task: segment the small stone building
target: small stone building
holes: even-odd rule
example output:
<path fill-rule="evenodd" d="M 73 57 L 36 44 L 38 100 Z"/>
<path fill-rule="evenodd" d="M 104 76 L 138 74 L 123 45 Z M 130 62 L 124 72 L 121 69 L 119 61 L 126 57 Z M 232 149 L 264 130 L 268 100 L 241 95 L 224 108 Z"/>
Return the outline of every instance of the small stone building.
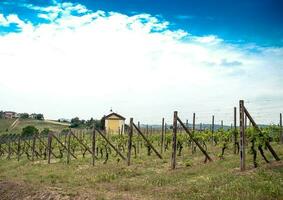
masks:
<path fill-rule="evenodd" d="M 113 112 L 108 115 L 104 117 L 105 123 L 105 129 L 106 133 L 117 134 L 122 134 L 124 133 L 125 125 L 125 118 L 122 116 L 116 113 Z"/>

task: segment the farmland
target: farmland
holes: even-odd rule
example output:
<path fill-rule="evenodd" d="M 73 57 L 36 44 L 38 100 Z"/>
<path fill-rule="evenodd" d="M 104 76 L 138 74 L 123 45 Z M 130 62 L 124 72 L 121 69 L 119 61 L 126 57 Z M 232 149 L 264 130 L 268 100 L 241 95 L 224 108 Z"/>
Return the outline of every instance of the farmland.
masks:
<path fill-rule="evenodd" d="M 40 130 L 44 130 L 42 129 L 47 128 L 56 131 L 60 131 L 64 129 L 64 128 L 68 128 L 68 125 L 63 123 L 56 123 L 52 121 L 44 120 L 25 119 L 19 119 L 15 126 L 13 127 L 10 126 L 17 120 L 15 119 L 0 119 L 0 135 L 8 132 L 10 133 L 14 133 L 18 134 L 21 133 L 22 129 L 27 126 L 33 126 L 39 129 Z"/>
<path fill-rule="evenodd" d="M 213 134 L 210 130 L 194 131 L 194 137 L 206 151 L 213 161 L 204 163 L 205 157 L 199 149 L 192 145 L 192 141 L 183 128 L 177 128 L 177 146 L 176 167 L 173 171 L 171 162 L 172 150 L 172 130 L 168 126 L 164 131 L 164 144 L 162 148 L 161 139 L 162 131 L 158 129 L 146 134 L 147 130 L 141 128 L 141 131 L 156 150 L 160 153 L 162 149 L 162 158 L 161 160 L 139 133 L 133 129 L 131 159 L 130 165 L 112 148 L 96 130 L 95 149 L 93 147 L 93 130 L 80 130 L 72 129 L 72 134 L 56 132 L 53 137 L 50 150 L 50 164 L 48 164 L 48 154 L 45 154 L 44 147 L 36 138 L 34 154 L 32 147 L 33 141 L 33 136 L 26 136 L 22 138 L 20 154 L 19 158 L 16 150 L 12 152 L 9 159 L 7 159 L 8 151 L 4 152 L 0 161 L 0 172 L 1 196 L 7 199 L 23 197 L 46 199 L 50 198 L 59 199 L 282 199 L 283 193 L 283 161 L 276 161 L 264 145 L 264 154 L 269 164 L 259 154 L 255 161 L 252 149 L 252 138 L 257 137 L 257 131 L 251 127 L 246 128 L 247 137 L 246 152 L 246 170 L 241 172 L 239 167 L 240 161 L 239 154 L 234 152 L 233 131 L 220 129 L 214 131 L 214 143 L 211 139 Z M 283 158 L 283 145 L 279 144 L 280 129 L 276 125 L 261 129 L 262 133 L 270 136 L 270 144 L 279 157 Z M 125 158 L 128 153 L 128 134 L 107 136 L 108 139 Z M 48 136 L 39 132 L 38 136 L 48 147 Z M 17 150 L 17 140 L 10 143 L 11 149 Z M 2 144 L 2 148 L 9 150 L 8 144 Z M 260 139 L 256 144 L 260 144 Z M 87 148 L 81 144 L 86 144 Z M 22 144 L 25 139 L 26 143 Z"/>

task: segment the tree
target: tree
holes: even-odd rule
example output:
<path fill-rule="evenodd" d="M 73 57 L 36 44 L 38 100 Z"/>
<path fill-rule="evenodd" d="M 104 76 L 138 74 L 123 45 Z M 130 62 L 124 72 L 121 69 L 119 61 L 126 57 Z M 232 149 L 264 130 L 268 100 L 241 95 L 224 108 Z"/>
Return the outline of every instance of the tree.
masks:
<path fill-rule="evenodd" d="M 3 118 L 4 118 L 4 112 L 2 111 L 0 111 L 0 119 Z"/>
<path fill-rule="evenodd" d="M 29 114 L 27 113 L 21 113 L 20 116 L 21 119 L 28 119 L 29 118 Z"/>
<path fill-rule="evenodd" d="M 75 128 L 79 126 L 80 126 L 81 122 L 79 118 L 77 117 L 71 119 L 71 123 L 70 128 Z"/>
<path fill-rule="evenodd" d="M 41 132 L 42 135 L 47 136 L 49 134 L 50 130 L 49 128 L 44 128 Z"/>
<path fill-rule="evenodd" d="M 105 115 L 100 121 L 100 127 L 103 131 L 105 128 Z"/>
<path fill-rule="evenodd" d="M 40 120 L 44 120 L 44 118 L 43 114 L 36 114 L 35 119 Z"/>
<path fill-rule="evenodd" d="M 27 126 L 23 128 L 22 131 L 22 136 L 31 136 L 38 133 L 38 129 L 33 126 Z"/>

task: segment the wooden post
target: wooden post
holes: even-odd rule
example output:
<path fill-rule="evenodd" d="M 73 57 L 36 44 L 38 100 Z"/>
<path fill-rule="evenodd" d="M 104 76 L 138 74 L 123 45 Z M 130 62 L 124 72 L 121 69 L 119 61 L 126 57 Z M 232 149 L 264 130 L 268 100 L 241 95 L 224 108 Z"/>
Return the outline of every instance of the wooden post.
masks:
<path fill-rule="evenodd" d="M 188 118 L 186 121 L 186 127 L 189 128 L 188 122 Z"/>
<path fill-rule="evenodd" d="M 32 149 L 32 161 L 34 161 L 35 148 L 36 138 L 34 134 L 33 138 Z"/>
<path fill-rule="evenodd" d="M 20 147 L 21 143 L 21 138 L 19 135 L 18 139 L 17 152 L 17 158 L 18 162 L 20 159 L 20 155 L 21 145 Z"/>
<path fill-rule="evenodd" d="M 161 133 L 161 155 L 163 153 L 164 145 L 164 118 L 162 118 L 162 122 Z"/>
<path fill-rule="evenodd" d="M 120 151 L 110 142 L 107 138 L 99 129 L 95 129 L 106 142 L 113 148 L 120 157 L 124 160 L 126 160 L 126 159 Z"/>
<path fill-rule="evenodd" d="M 212 133 L 212 144 L 214 144 L 214 126 L 215 128 L 214 123 L 214 115 L 212 115 L 212 131 L 211 129 Z"/>
<path fill-rule="evenodd" d="M 142 138 L 146 141 L 147 145 L 151 146 L 150 147 L 161 160 L 162 158 L 162 157 L 154 147 L 149 141 L 146 137 L 141 131 L 135 124 L 136 123 L 133 123 L 133 127 L 137 130 L 138 134 L 142 136 Z"/>
<path fill-rule="evenodd" d="M 234 107 L 234 136 L 233 134 L 234 138 L 234 154 L 238 153 L 237 152 L 237 145 L 236 147 L 237 141 L 237 131 L 236 133 L 237 129 L 237 123 L 236 125 L 237 121 L 236 119 L 237 115 L 236 112 L 237 114 L 237 109 L 238 108 Z"/>
<path fill-rule="evenodd" d="M 174 169 L 176 168 L 176 156 L 177 144 L 176 146 L 177 138 L 177 118 L 178 112 L 176 111 L 174 112 L 173 123 L 173 133 L 172 138 L 173 136 L 172 143 L 172 151 L 171 164 L 171 168 Z"/>
<path fill-rule="evenodd" d="M 255 122 L 245 107 L 243 106 L 244 111 L 246 115 L 247 116 L 254 127 L 259 133 L 259 136 L 262 137 L 263 137 L 263 135 L 257 124 Z M 265 144 L 268 149 L 272 155 L 275 159 L 277 161 L 281 160 L 280 159 L 270 144 L 269 141 L 265 141 Z"/>
<path fill-rule="evenodd" d="M 69 131 L 68 134 L 67 147 L 67 164 L 71 163 L 70 162 L 70 145 L 71 131 Z"/>
<path fill-rule="evenodd" d="M 193 113 L 193 128 L 192 135 L 196 134 L 195 133 L 195 113 Z M 191 142 L 191 145 L 192 153 L 194 153 L 194 142 Z"/>
<path fill-rule="evenodd" d="M 50 132 L 48 135 L 48 145 L 47 143 L 48 149 L 48 164 L 50 164 L 51 153 L 52 151 L 51 147 L 52 143 L 52 135 Z"/>
<path fill-rule="evenodd" d="M 239 109 L 240 121 L 239 119 L 240 125 L 240 170 L 243 171 L 245 170 L 245 129 L 244 106 L 244 101 L 242 100 L 240 100 L 239 105 Z"/>
<path fill-rule="evenodd" d="M 223 130 L 223 120 L 221 120 L 221 127 Z"/>
<path fill-rule="evenodd" d="M 244 126 L 246 130 L 247 127 L 247 115 L 243 115 L 245 116 L 244 119 Z"/>
<path fill-rule="evenodd" d="M 10 142 L 11 138 L 8 138 L 8 155 L 7 159 L 10 159 L 11 157 L 11 140 Z"/>
<path fill-rule="evenodd" d="M 147 123 L 146 130 L 146 135 L 148 138 L 149 128 Z"/>
<path fill-rule="evenodd" d="M 95 163 L 95 159 L 96 155 L 95 157 L 96 149 L 96 134 L 95 129 L 93 129 L 92 140 L 92 164 L 94 167 Z"/>
<path fill-rule="evenodd" d="M 281 132 L 280 137 L 281 144 L 283 144 L 283 135 L 282 122 L 282 113 L 280 113 L 280 134 Z"/>
<path fill-rule="evenodd" d="M 140 136 L 141 135 L 137 134 L 137 152 L 139 155 L 140 151 L 140 144 L 139 139 L 140 141 Z M 140 123 L 138 120 L 138 127 L 140 130 Z"/>
<path fill-rule="evenodd" d="M 204 150 L 197 140 L 195 139 L 194 138 L 192 134 L 189 130 L 190 129 L 186 128 L 185 124 L 180 120 L 178 116 L 177 117 L 177 123 L 178 121 L 183 128 L 184 128 L 185 132 L 189 135 L 192 140 L 199 148 L 205 156 L 206 157 L 205 161 L 206 163 L 206 160 L 212 161 L 212 160 L 205 150 Z"/>
<path fill-rule="evenodd" d="M 130 131 L 128 133 L 128 146 L 127 161 L 127 165 L 130 166 L 131 155 L 132 143 L 133 127 L 133 118 L 130 118 Z"/>
<path fill-rule="evenodd" d="M 200 131 L 202 131 L 202 123 L 200 123 Z"/>
<path fill-rule="evenodd" d="M 195 113 L 193 113 L 193 134 L 195 131 Z"/>

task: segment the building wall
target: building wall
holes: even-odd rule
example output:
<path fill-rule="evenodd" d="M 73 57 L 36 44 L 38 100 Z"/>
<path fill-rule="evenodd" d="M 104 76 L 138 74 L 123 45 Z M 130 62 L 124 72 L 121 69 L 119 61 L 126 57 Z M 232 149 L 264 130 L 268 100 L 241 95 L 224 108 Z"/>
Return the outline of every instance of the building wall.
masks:
<path fill-rule="evenodd" d="M 121 130 L 123 134 L 124 132 L 124 120 L 122 120 L 115 116 L 111 116 L 111 117 L 105 120 L 105 129 L 107 133 L 118 134 Z"/>
<path fill-rule="evenodd" d="M 8 113 L 4 113 L 4 118 L 9 119 L 15 118 L 15 113 L 6 112 Z"/>

